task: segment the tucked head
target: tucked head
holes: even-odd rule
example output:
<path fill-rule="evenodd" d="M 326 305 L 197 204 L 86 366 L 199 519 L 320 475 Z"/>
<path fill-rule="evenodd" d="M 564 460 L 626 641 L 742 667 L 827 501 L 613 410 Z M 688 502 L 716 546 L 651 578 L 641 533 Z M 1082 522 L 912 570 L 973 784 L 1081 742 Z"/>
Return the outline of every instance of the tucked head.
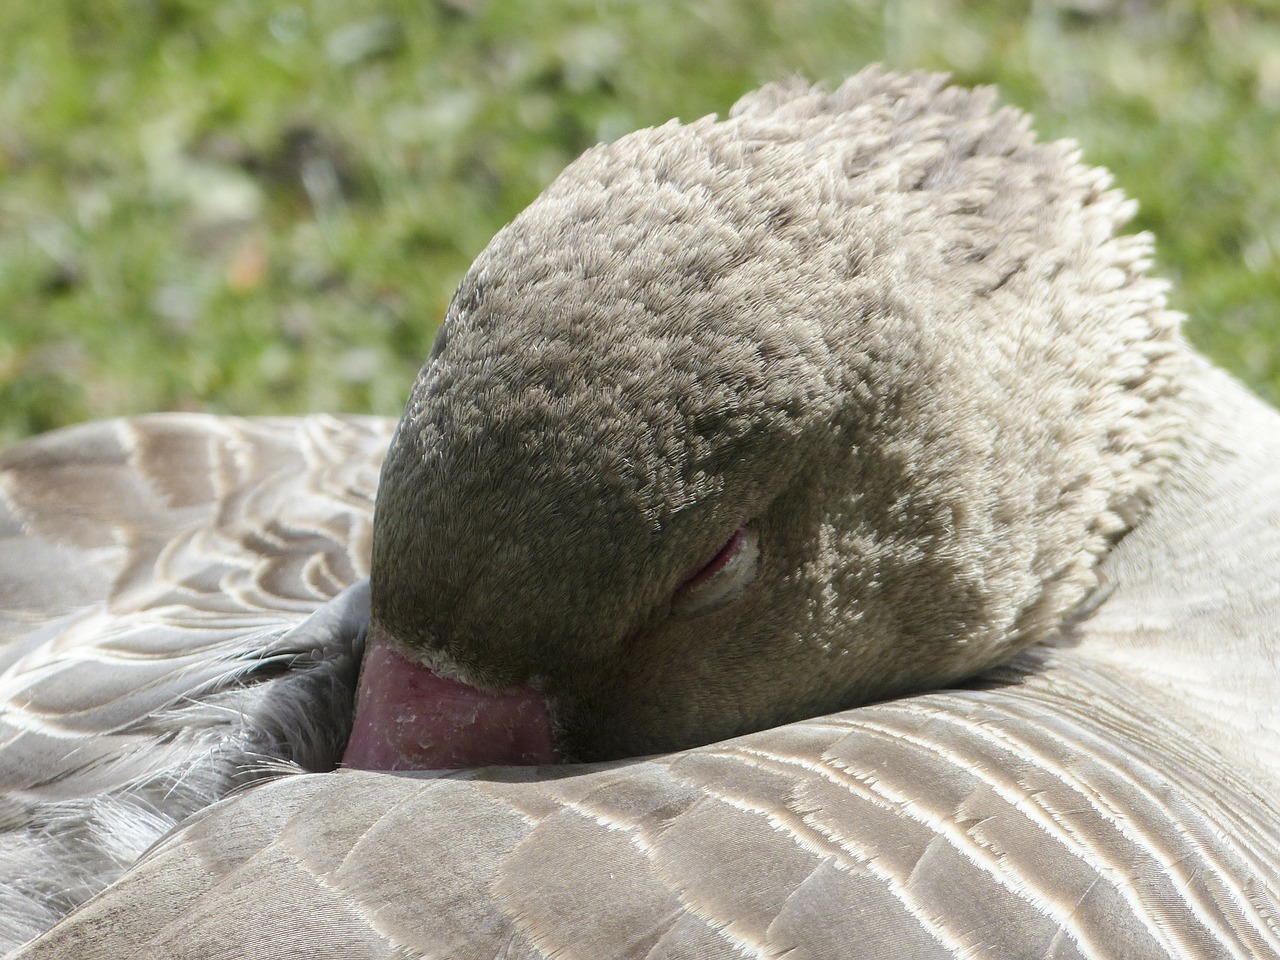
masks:
<path fill-rule="evenodd" d="M 1163 461 L 1171 427 L 1164 409 L 1179 352 L 1175 318 L 1165 310 L 1162 285 L 1145 277 L 1147 240 L 1114 236 L 1131 206 L 1066 143 L 1036 145 L 1021 114 L 992 108 L 992 94 L 947 87 L 942 77 L 865 71 L 831 94 L 790 83 L 744 97 L 727 120 L 663 125 L 588 151 L 489 245 L 463 281 L 412 394 L 383 471 L 377 506 L 372 574 L 374 634 L 441 675 L 491 692 L 532 685 L 545 697 L 560 753 L 584 760 L 678 748 L 971 676 L 1051 632 L 1093 586 L 1095 562 L 1130 521 Z"/>

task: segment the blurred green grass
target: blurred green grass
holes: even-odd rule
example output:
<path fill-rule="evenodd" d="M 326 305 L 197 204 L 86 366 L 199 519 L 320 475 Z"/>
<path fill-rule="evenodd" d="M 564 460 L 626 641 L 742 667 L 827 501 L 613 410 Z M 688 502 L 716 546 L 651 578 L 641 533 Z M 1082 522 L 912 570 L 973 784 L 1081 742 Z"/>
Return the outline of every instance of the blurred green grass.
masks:
<path fill-rule="evenodd" d="M 739 94 L 766 81 L 798 74 L 831 83 L 871 62 L 951 71 L 963 83 L 999 83 L 1006 101 L 1034 112 L 1042 136 L 1073 136 L 1142 203 L 1138 226 L 1158 234 L 1160 270 L 1176 282 L 1175 304 L 1189 313 L 1192 340 L 1273 400 L 1280 397 L 1280 10 L 1274 0 L 1041 0 L 1017 2 L 942 0 L 592 0 L 438 0 L 422 3 L 363 0 L 286 5 L 236 0 L 52 0 L 0 6 L 0 442 L 90 417 L 168 408 L 250 413 L 343 410 L 397 414 L 457 280 L 486 240 L 583 148 L 637 127 L 726 110 Z"/>

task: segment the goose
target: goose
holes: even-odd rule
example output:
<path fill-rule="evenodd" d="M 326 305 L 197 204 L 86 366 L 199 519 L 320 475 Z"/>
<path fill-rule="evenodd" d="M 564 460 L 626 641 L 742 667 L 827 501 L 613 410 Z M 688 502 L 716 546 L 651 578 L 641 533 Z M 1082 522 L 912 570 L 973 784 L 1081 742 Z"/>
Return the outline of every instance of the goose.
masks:
<path fill-rule="evenodd" d="M 727 116 L 649 128 L 589 150 L 490 243 L 463 280 L 398 424 L 360 416 L 245 419 L 173 413 L 90 424 L 22 442 L 0 457 L 0 942 L 18 958 L 411 957 L 1280 957 L 1280 415 L 1186 345 L 1163 282 L 1149 275 L 1151 238 L 1121 232 L 1135 207 L 1068 142 L 1038 143 L 1025 116 L 939 75 L 866 69 L 832 91 L 788 81 L 745 95 Z"/>

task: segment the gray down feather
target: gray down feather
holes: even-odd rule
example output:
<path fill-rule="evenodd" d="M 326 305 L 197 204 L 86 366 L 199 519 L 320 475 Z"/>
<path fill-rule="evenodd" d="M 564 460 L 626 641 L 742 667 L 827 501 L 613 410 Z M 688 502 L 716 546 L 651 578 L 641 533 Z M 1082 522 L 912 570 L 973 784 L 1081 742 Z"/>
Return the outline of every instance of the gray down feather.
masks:
<path fill-rule="evenodd" d="M 264 420 L 165 415 L 94 424 L 27 441 L 0 455 L 0 942 L 24 958 L 593 958 L 1280 957 L 1280 416 L 1188 348 L 1149 268 L 1150 238 L 1119 233 L 1134 207 L 1068 143 L 1036 144 L 1025 116 L 936 76 L 868 70 L 831 92 L 791 82 L 748 94 L 725 119 L 667 124 L 588 151 L 491 242 L 463 281 L 400 422 L 328 417 Z M 367 624 L 431 667 L 487 690 L 532 683 L 546 693 L 566 766 L 401 774 L 338 769 Z M 690 576 L 727 543 L 744 545 L 741 559 L 705 580 Z"/>

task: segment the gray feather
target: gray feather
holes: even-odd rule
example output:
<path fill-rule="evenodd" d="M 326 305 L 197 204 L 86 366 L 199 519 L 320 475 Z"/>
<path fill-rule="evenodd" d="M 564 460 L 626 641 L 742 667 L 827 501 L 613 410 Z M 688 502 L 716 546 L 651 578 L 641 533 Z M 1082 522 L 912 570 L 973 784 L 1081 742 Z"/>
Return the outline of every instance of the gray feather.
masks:
<path fill-rule="evenodd" d="M 25 958 L 131 957 L 797 958 L 1280 957 L 1280 415 L 1189 350 L 1146 267 L 1148 241 L 1113 235 L 1132 208 L 1065 145 L 1035 146 L 1021 117 L 934 77 L 866 72 L 831 95 L 788 84 L 746 97 L 728 121 L 666 126 L 589 153 L 498 239 L 467 278 L 399 427 L 373 519 L 375 479 L 392 425 L 368 420 L 243 421 L 178 415 L 91 425 L 17 446 L 0 465 L 0 938 Z M 583 756 L 619 756 L 631 744 L 656 755 L 553 767 L 410 775 L 331 769 L 347 735 L 361 632 L 369 617 L 478 680 L 544 674 L 564 732 Z M 760 577 L 740 603 L 697 620 L 654 605 L 742 519 L 740 504 L 763 504 Z"/>
<path fill-rule="evenodd" d="M 245 421 L 176 414 L 76 427 L 19 446 L 0 457 L 0 527 L 4 531 L 0 650 L 6 668 L 0 683 L 0 945 L 22 943 L 113 880 L 158 838 L 241 782 L 288 769 L 331 769 L 348 731 L 357 637 L 367 616 L 367 589 L 308 614 L 367 570 L 369 519 L 376 473 L 390 430 L 385 422 L 317 417 L 296 421 Z"/>

